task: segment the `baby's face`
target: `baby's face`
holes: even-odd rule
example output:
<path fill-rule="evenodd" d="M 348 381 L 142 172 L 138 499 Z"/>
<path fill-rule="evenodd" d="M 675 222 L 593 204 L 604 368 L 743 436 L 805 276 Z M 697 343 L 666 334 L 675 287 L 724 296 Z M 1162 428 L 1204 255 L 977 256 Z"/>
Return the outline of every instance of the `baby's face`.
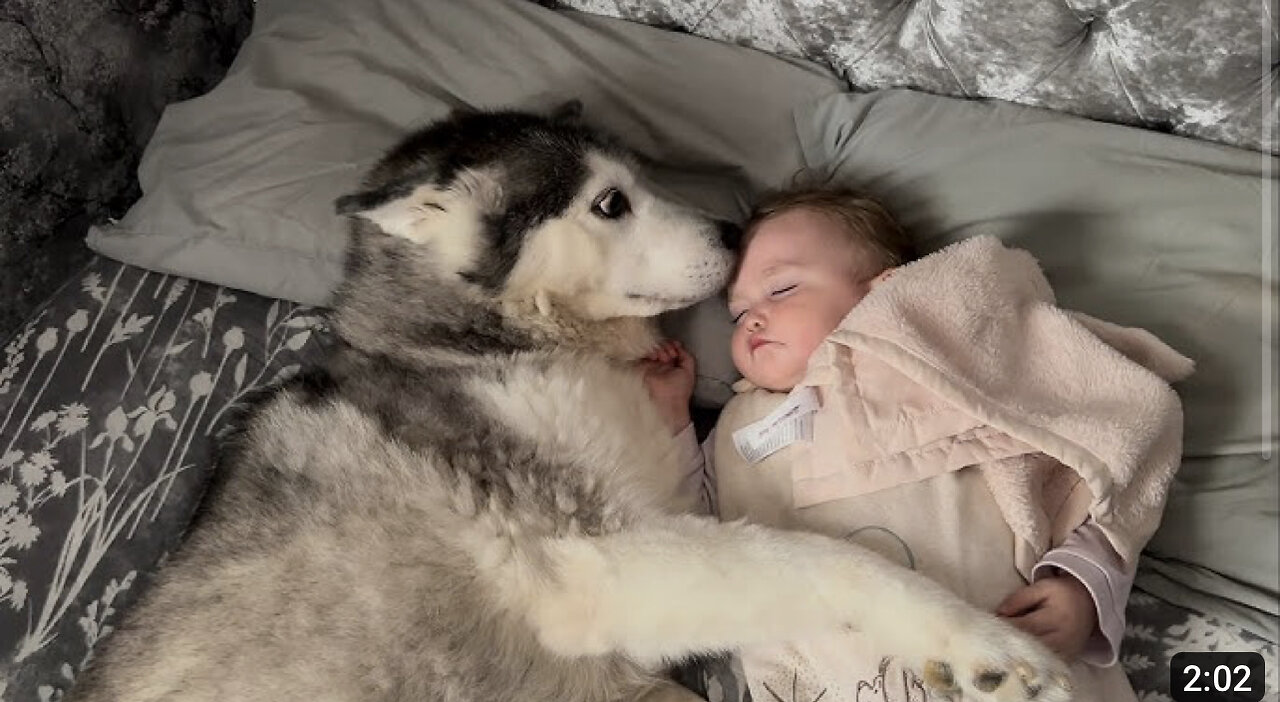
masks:
<path fill-rule="evenodd" d="M 738 276 L 729 289 L 729 308 L 736 321 L 730 349 L 737 369 L 755 386 L 775 391 L 791 390 L 803 377 L 810 356 L 868 291 L 871 283 L 856 276 L 854 249 L 837 220 L 819 212 L 800 208 L 777 215 L 760 224 L 743 255 Z"/>

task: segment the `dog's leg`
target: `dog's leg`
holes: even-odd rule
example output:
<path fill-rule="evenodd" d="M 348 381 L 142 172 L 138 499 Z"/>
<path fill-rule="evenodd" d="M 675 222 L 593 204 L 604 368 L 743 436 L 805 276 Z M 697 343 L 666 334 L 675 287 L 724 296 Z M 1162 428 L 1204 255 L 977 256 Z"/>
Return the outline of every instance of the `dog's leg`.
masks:
<path fill-rule="evenodd" d="M 557 539 L 545 543 L 550 578 L 524 579 L 528 617 L 545 646 L 566 656 L 599 655 L 618 650 L 644 662 L 656 663 L 697 653 L 731 650 L 746 645 L 793 640 L 840 625 L 855 627 L 922 672 L 928 682 L 946 694 L 963 694 L 966 701 L 1015 699 L 1066 700 L 1069 686 L 1066 666 L 1038 643 L 990 615 L 980 613 L 944 588 L 867 550 L 817 534 L 773 530 L 742 523 L 722 524 L 696 517 L 680 516 L 600 537 Z"/>

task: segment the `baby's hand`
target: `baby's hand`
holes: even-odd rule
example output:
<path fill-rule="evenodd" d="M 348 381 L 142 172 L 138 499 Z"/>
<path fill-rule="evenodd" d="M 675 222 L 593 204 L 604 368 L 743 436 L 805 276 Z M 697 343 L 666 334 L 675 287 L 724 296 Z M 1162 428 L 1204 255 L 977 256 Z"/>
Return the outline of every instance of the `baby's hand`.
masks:
<path fill-rule="evenodd" d="M 1042 579 L 1019 589 L 1007 597 L 996 610 L 997 615 L 1008 618 L 1013 625 L 1035 637 L 1068 662 L 1073 662 L 1079 657 L 1097 626 L 1096 606 L 1091 594 L 1083 583 L 1068 573 L 1062 573 Z"/>
<path fill-rule="evenodd" d="M 671 340 L 662 343 L 639 362 L 646 388 L 672 433 L 676 435 L 690 423 L 689 404 L 695 381 L 696 366 L 693 356 L 686 351 L 678 341 Z"/>

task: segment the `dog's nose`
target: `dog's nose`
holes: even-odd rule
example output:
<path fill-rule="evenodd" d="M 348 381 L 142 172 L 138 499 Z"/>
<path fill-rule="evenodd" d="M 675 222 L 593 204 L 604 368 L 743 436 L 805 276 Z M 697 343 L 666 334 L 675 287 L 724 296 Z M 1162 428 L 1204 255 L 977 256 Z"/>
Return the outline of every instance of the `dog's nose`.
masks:
<path fill-rule="evenodd" d="M 726 220 L 716 220 L 715 224 L 719 233 L 720 241 L 725 248 L 732 251 L 737 251 L 742 235 L 742 229 L 736 224 Z"/>

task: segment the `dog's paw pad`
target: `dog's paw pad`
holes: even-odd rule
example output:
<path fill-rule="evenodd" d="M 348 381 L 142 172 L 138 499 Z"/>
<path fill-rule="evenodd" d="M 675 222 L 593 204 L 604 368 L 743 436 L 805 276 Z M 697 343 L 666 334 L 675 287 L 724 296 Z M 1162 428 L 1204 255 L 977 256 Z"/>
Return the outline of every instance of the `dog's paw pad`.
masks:
<path fill-rule="evenodd" d="M 955 668 L 949 663 L 938 660 L 930 660 L 923 667 L 923 682 L 936 694 L 945 699 L 1018 701 L 1023 702 L 1040 702 L 1061 700 L 1069 697 L 1071 686 L 1069 677 L 1057 671 L 1042 672 L 1026 661 L 1018 661 L 1006 669 L 990 665 L 976 666 L 968 677 L 958 677 Z"/>
<path fill-rule="evenodd" d="M 990 693 L 996 690 L 1004 683 L 1008 676 L 1006 671 L 994 669 L 979 670 L 974 677 L 973 682 L 974 687 L 980 691 Z"/>

